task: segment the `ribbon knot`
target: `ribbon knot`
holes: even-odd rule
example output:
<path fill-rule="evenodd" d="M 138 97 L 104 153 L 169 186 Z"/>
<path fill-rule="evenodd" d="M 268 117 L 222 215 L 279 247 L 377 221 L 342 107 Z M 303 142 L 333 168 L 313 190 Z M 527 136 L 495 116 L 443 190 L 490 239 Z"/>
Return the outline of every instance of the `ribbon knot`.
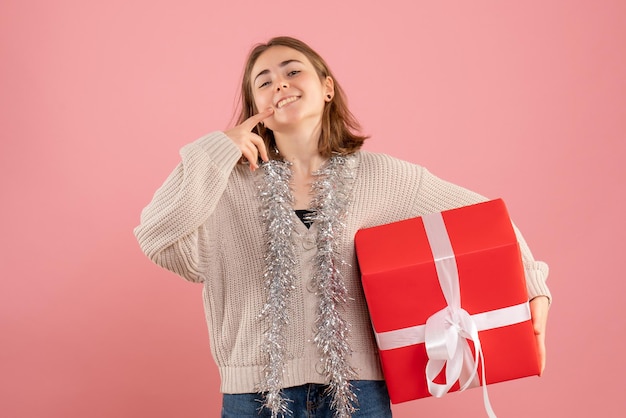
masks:
<path fill-rule="evenodd" d="M 458 320 L 451 319 L 453 320 L 447 319 L 446 322 L 447 323 L 453 327 L 456 331 L 457 333 L 461 334 L 462 330 L 461 326 Z"/>
<path fill-rule="evenodd" d="M 474 384 L 478 384 L 477 373 L 481 351 L 477 326 L 467 311 L 461 308 L 446 307 L 428 318 L 425 328 L 425 346 L 429 360 L 426 367 L 426 372 L 428 387 L 431 394 L 436 397 L 440 397 L 447 393 L 455 382 L 459 381 L 462 391 Z M 438 384 L 433 382 L 445 367 L 446 380 L 444 384 Z M 475 354 L 472 355 L 469 340 L 473 341 Z"/>
<path fill-rule="evenodd" d="M 473 321 L 469 313 L 461 308 L 454 308 L 448 307 L 444 309 L 446 309 L 447 313 L 444 322 L 450 326 L 453 327 L 460 336 L 467 337 L 469 333 L 465 332 L 467 324 Z"/>

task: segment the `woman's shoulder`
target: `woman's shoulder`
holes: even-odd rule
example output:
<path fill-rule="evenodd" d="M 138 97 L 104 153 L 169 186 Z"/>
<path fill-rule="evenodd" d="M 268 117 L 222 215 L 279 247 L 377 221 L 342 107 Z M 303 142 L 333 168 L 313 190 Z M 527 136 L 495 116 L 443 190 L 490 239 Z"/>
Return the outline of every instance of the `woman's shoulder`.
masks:
<path fill-rule="evenodd" d="M 362 150 L 357 152 L 360 168 L 365 172 L 372 172 L 380 174 L 382 170 L 388 171 L 392 173 L 403 173 L 420 175 L 423 171 L 425 167 L 384 153 L 379 153 Z"/>
<path fill-rule="evenodd" d="M 358 168 L 356 175 L 359 180 L 360 188 L 366 191 L 371 191 L 382 196 L 404 196 L 408 199 L 413 199 L 417 198 L 426 170 L 422 166 L 382 153 L 377 153 L 366 151 L 357 152 Z"/>

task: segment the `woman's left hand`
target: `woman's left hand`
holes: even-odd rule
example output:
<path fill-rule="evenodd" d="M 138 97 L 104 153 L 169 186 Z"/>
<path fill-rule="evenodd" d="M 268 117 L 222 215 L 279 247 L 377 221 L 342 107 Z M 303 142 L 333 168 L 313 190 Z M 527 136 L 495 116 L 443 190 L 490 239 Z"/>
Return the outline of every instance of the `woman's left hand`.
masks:
<path fill-rule="evenodd" d="M 545 368 L 546 360 L 546 354 L 545 337 L 549 306 L 549 299 L 545 296 L 539 296 L 534 298 L 530 302 L 530 307 L 533 327 L 536 338 L 540 364 L 540 376 L 542 375 Z"/>

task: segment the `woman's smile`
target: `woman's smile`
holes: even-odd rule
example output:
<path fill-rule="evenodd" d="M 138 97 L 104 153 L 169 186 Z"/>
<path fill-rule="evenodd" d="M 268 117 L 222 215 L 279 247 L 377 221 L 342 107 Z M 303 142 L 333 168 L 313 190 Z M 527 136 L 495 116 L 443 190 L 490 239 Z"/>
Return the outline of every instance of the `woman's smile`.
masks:
<path fill-rule="evenodd" d="M 276 105 L 276 108 L 279 109 L 283 108 L 283 107 L 300 99 L 300 97 L 298 96 L 291 96 L 279 100 Z"/>

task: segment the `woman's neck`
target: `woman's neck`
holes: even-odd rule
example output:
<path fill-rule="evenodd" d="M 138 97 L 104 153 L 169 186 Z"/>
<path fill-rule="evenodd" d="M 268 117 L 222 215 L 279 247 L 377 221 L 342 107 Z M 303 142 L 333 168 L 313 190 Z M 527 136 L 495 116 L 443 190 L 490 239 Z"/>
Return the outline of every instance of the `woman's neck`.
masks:
<path fill-rule="evenodd" d="M 312 185 L 314 182 L 314 173 L 318 171 L 322 166 L 326 159 L 319 153 L 318 146 L 321 129 L 319 123 L 314 129 L 294 131 L 286 132 L 283 130 L 278 132 L 274 131 L 274 135 L 278 150 L 283 159 L 291 164 L 291 171 L 290 186 L 292 193 L 293 200 L 292 204 L 294 209 L 310 209 L 312 201 Z"/>
<path fill-rule="evenodd" d="M 280 154 L 284 160 L 292 164 L 292 173 L 299 176 L 308 176 L 318 170 L 326 159 L 319 153 L 318 146 L 321 131 L 321 127 L 317 126 L 316 129 L 287 132 L 274 132 L 277 147 Z"/>

